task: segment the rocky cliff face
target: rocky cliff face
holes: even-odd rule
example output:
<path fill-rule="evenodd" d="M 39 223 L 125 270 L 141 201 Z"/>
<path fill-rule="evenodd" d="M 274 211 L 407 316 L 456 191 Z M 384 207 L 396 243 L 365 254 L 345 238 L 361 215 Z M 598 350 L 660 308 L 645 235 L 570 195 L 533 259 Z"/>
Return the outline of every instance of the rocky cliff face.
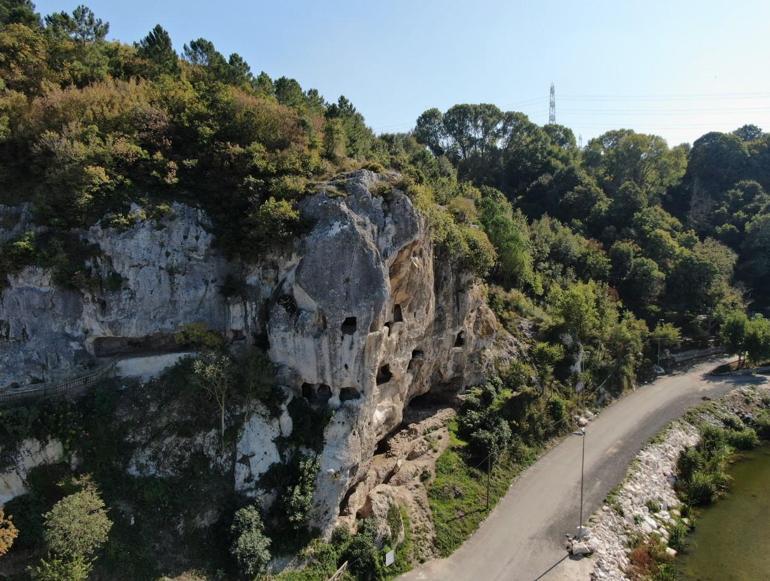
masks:
<path fill-rule="evenodd" d="M 317 406 L 327 406 L 334 412 L 323 433 L 324 441 L 316 484 L 314 524 L 327 531 L 335 523 L 345 493 L 366 475 L 377 443 L 399 426 L 410 400 L 429 391 L 454 391 L 481 380 L 489 360 L 485 350 L 494 341 L 497 324 L 484 302 L 483 289 L 445 259 L 437 260 L 425 221 L 413 207 L 408 197 L 390 184 L 387 177 L 360 170 L 322 188 L 303 202 L 300 211 L 312 228 L 288 251 L 253 264 L 228 263 L 217 251 L 206 217 L 201 211 L 176 203 L 170 216 L 158 221 L 142 220 L 122 231 L 96 225 L 81 235 L 102 250 L 91 266 L 106 278 L 116 272 L 122 281 L 119 289 L 85 292 L 55 287 L 48 272 L 31 266 L 11 278 L 0 296 L 0 386 L 76 373 L 76 368 L 100 354 L 114 354 L 129 346 L 150 347 L 163 343 L 158 338 L 188 323 L 202 322 L 236 342 L 267 341 L 270 358 L 280 367 L 279 380 L 291 397 L 305 397 Z M 255 413 L 242 428 L 234 453 L 237 487 L 248 494 L 258 485 L 258 476 L 279 458 L 273 442 L 291 430 L 291 418 L 262 418 Z M 220 291 L 228 275 L 240 281 L 238 295 L 226 297 Z"/>

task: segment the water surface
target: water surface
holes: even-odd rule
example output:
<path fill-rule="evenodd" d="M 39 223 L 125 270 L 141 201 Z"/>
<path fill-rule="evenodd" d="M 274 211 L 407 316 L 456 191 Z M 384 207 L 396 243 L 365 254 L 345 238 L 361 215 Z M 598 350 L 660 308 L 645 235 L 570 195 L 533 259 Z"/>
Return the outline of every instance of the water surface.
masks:
<path fill-rule="evenodd" d="M 728 495 L 720 499 L 712 506 L 703 510 L 697 520 L 695 531 L 690 535 L 688 549 L 677 561 L 681 579 L 693 581 L 751 581 L 770 580 L 770 446 L 764 446 L 751 452 L 741 453 L 740 459 L 730 467 L 729 472 L 733 478 Z"/>

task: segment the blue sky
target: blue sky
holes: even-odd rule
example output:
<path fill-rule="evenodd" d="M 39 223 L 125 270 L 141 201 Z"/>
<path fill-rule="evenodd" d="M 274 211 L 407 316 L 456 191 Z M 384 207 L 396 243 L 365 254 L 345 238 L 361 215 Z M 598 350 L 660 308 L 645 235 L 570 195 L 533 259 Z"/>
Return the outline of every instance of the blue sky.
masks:
<path fill-rule="evenodd" d="M 208 37 L 222 53 L 239 52 L 257 72 L 296 78 L 304 88 L 316 87 L 329 101 L 346 94 L 376 131 L 409 131 L 418 115 L 430 106 L 444 109 L 459 102 L 492 102 L 503 108 L 523 111 L 539 124 L 547 122 L 549 84 L 556 83 L 558 120 L 587 139 L 612 128 L 626 127 L 663 136 L 672 144 L 692 140 L 709 130 L 728 131 L 748 122 L 770 129 L 770 0 L 480 0 L 460 2 L 453 0 L 315 0 L 248 1 L 153 0 L 91 0 L 86 4 L 111 24 L 110 37 L 129 42 L 137 40 L 158 22 L 169 31 L 178 49 L 192 38 Z M 35 2 L 40 13 L 73 9 L 79 2 L 47 0 Z"/>

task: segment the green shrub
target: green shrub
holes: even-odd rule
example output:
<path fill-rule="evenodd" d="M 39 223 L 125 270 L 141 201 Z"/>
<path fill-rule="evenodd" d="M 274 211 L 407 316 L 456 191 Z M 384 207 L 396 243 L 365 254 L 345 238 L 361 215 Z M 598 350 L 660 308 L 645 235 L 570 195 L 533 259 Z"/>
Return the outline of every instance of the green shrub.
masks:
<path fill-rule="evenodd" d="M 239 570 L 244 577 L 253 578 L 263 573 L 271 558 L 270 551 L 270 540 L 265 536 L 261 516 L 258 508 L 254 505 L 250 505 L 236 511 L 231 528 L 231 533 L 233 540 L 231 548 L 231 553 L 237 561 Z"/>
<path fill-rule="evenodd" d="M 554 424 L 558 426 L 565 422 L 568 416 L 568 402 L 560 397 L 552 396 L 547 403 L 547 412 L 549 417 Z"/>
<path fill-rule="evenodd" d="M 349 569 L 357 579 L 364 581 L 372 581 L 384 578 L 384 563 L 383 556 L 376 543 L 376 523 L 370 519 L 364 519 L 359 527 L 359 531 L 351 540 L 347 547 L 343 556 L 349 562 Z"/>
<path fill-rule="evenodd" d="M 747 428 L 734 432 L 730 432 L 728 437 L 730 445 L 739 450 L 749 450 L 754 448 L 759 445 L 759 439 L 757 433 L 752 428 Z"/>
<path fill-rule="evenodd" d="M 316 476 L 320 466 L 319 460 L 315 457 L 298 455 L 296 461 L 296 481 L 284 494 L 281 503 L 284 516 L 292 529 L 299 531 L 305 529 L 310 509 L 311 509 Z"/>
<path fill-rule="evenodd" d="M 669 546 L 674 549 L 681 552 L 685 548 L 687 533 L 688 535 L 688 527 L 681 521 L 677 521 L 669 530 Z"/>
<path fill-rule="evenodd" d="M 80 556 L 72 558 L 49 557 L 41 560 L 39 564 L 30 568 L 29 572 L 30 576 L 33 581 L 86 581 L 90 575 L 91 565 L 84 557 Z"/>
<path fill-rule="evenodd" d="M 649 510 L 651 513 L 655 513 L 660 512 L 661 508 L 659 501 L 652 499 L 651 499 L 646 502 L 646 506 Z"/>
<path fill-rule="evenodd" d="M 770 412 L 764 411 L 757 415 L 755 422 L 755 427 L 757 435 L 764 440 L 770 440 Z"/>
<path fill-rule="evenodd" d="M 216 350 L 222 348 L 224 344 L 224 340 L 220 334 L 212 330 L 204 323 L 196 322 L 183 325 L 179 331 L 175 334 L 175 340 L 179 345 L 191 348 Z"/>
<path fill-rule="evenodd" d="M 49 551 L 54 555 L 68 559 L 82 558 L 89 559 L 107 540 L 112 524 L 101 496 L 89 479 L 79 481 L 83 489 L 66 496 L 55 504 L 51 510 L 44 515 L 45 525 L 44 538 Z"/>
<path fill-rule="evenodd" d="M 689 503 L 696 506 L 709 504 L 715 499 L 718 489 L 714 475 L 708 472 L 697 470 L 692 475 L 686 485 L 686 495 Z"/>
<path fill-rule="evenodd" d="M 301 224 L 299 213 L 287 199 L 277 199 L 271 196 L 246 218 L 248 229 L 248 235 L 246 241 L 248 253 L 256 253 L 274 245 L 284 243 L 291 239 Z M 305 189 L 305 183 L 298 184 L 284 180 L 278 188 L 285 195 L 296 195 Z"/>

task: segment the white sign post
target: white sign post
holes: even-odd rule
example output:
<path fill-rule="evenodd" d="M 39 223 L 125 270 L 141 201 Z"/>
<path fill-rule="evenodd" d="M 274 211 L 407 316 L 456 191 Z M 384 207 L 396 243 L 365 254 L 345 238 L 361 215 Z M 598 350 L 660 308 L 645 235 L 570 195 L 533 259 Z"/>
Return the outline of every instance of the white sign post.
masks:
<path fill-rule="evenodd" d="M 385 555 L 385 564 L 386 566 L 390 566 L 394 564 L 395 562 L 395 551 L 393 550 L 389 550 Z"/>

